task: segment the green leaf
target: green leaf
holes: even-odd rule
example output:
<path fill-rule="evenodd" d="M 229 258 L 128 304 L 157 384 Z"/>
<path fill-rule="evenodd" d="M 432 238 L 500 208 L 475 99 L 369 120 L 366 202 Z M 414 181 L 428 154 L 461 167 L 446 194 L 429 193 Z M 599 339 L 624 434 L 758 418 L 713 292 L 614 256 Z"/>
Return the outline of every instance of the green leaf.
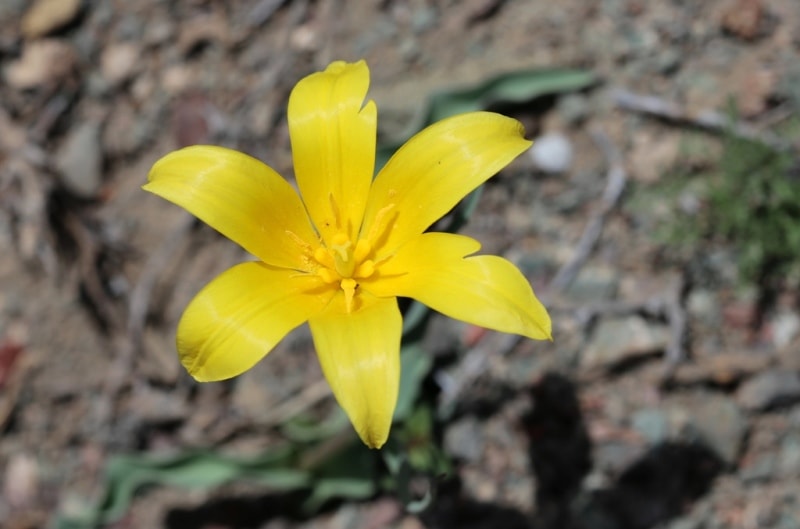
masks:
<path fill-rule="evenodd" d="M 572 92 L 586 89 L 597 83 L 596 77 L 590 72 L 582 70 L 558 68 L 543 68 L 511 72 L 494 77 L 475 86 L 440 92 L 431 97 L 427 106 L 419 115 L 412 125 L 402 141 L 379 145 L 376 160 L 376 166 L 379 170 L 397 149 L 411 136 L 434 122 L 460 113 L 483 110 L 502 103 L 524 103 L 540 97 Z"/>
<path fill-rule="evenodd" d="M 413 343 L 401 349 L 401 374 L 399 395 L 394 415 L 394 422 L 404 421 L 409 417 L 420 394 L 423 382 L 431 370 L 433 361 L 430 354 L 417 343 Z"/>
<path fill-rule="evenodd" d="M 308 472 L 293 469 L 295 454 L 289 447 L 284 447 L 250 458 L 240 458 L 204 451 L 194 451 L 171 456 L 137 455 L 114 456 L 110 459 L 106 468 L 106 481 L 104 497 L 96 506 L 77 516 L 62 517 L 56 521 L 56 529 L 90 529 L 101 524 L 111 523 L 122 517 L 128 509 L 136 492 L 146 486 L 158 485 L 197 489 L 213 488 L 235 480 L 246 480 L 268 486 L 276 490 L 287 491 L 308 487 L 310 479 Z"/>
<path fill-rule="evenodd" d="M 309 417 L 305 415 L 300 415 L 292 418 L 282 425 L 281 431 L 289 440 L 297 442 L 305 443 L 322 440 L 331 437 L 345 429 L 351 426 L 344 411 L 340 408 L 336 407 L 327 418 L 321 421 Z"/>
<path fill-rule="evenodd" d="M 313 477 L 311 494 L 303 504 L 303 509 L 306 513 L 311 514 L 317 511 L 327 502 L 334 499 L 364 500 L 371 497 L 377 493 L 377 452 L 367 448 L 352 435 L 352 442 L 346 444 L 342 450 L 333 454 L 313 471 Z"/>

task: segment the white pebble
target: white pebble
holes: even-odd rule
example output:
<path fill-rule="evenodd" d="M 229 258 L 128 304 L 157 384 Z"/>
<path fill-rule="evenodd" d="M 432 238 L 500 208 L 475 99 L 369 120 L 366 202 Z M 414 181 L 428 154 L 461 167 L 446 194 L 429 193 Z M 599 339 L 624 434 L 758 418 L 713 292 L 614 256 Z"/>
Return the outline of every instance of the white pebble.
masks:
<path fill-rule="evenodd" d="M 542 136 L 535 140 L 533 145 L 529 151 L 531 157 L 536 168 L 545 173 L 563 173 L 567 171 L 572 164 L 573 156 L 573 149 L 570 140 L 562 134 L 558 133 L 550 133 Z"/>

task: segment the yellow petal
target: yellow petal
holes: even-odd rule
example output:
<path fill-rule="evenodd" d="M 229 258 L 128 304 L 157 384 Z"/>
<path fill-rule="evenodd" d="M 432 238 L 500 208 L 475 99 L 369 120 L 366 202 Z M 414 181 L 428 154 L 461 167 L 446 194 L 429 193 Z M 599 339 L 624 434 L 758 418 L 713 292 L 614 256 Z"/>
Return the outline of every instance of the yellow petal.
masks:
<path fill-rule="evenodd" d="M 177 347 L 181 362 L 197 381 L 211 381 L 227 379 L 245 372 L 261 359 L 287 334 L 327 305 L 331 296 L 312 292 L 318 282 L 316 278 L 285 269 L 272 267 L 258 262 L 246 262 L 238 265 L 221 274 L 200 291 L 186 309 L 179 323 L 177 333 Z"/>
<path fill-rule="evenodd" d="M 345 410 L 358 434 L 366 445 L 372 448 L 380 448 L 388 437 L 399 389 L 400 365 L 399 355 L 402 321 L 396 299 L 378 299 L 361 293 L 358 298 L 362 306 L 350 313 L 346 312 L 342 295 L 337 296 L 324 312 L 311 318 L 309 322 L 322 369 L 340 406 Z"/>
<path fill-rule="evenodd" d="M 148 182 L 143 188 L 182 207 L 263 261 L 272 265 L 303 270 L 302 254 L 296 240 L 317 241 L 300 198 L 290 184 L 269 167 L 256 159 L 234 150 L 211 146 L 192 146 L 168 154 L 155 163 L 149 174 Z"/>
<path fill-rule="evenodd" d="M 461 199 L 501 169 L 532 144 L 523 138 L 524 130 L 518 121 L 498 114 L 486 112 L 473 112 L 452 117 L 433 124 L 414 136 L 396 152 L 376 177 L 371 189 L 361 235 L 368 236 L 372 233 L 380 233 L 379 241 L 371 241 L 375 247 L 382 247 L 384 255 L 391 252 L 404 242 L 420 234 L 457 204 Z M 381 224 L 391 226 L 390 230 L 383 232 Z M 387 213 L 394 223 L 387 225 Z"/>
<path fill-rule="evenodd" d="M 480 244 L 470 237 L 441 233 L 425 233 L 402 246 L 393 257 L 381 265 L 377 276 L 363 281 L 362 287 L 373 295 L 410 297 L 450 317 L 495 330 L 522 335 L 535 339 L 551 339 L 551 321 L 546 310 L 536 297 L 527 279 L 511 262 L 496 256 L 482 256 L 464 257 L 479 250 Z"/>
<path fill-rule="evenodd" d="M 334 62 L 323 72 L 317 72 L 301 80 L 292 91 L 288 106 L 288 119 L 296 178 L 304 201 L 313 222 L 326 244 L 339 231 L 344 231 L 352 241 L 358 233 L 374 170 L 377 111 L 373 101 L 364 103 L 369 84 L 369 72 L 365 61 L 353 64 Z"/>

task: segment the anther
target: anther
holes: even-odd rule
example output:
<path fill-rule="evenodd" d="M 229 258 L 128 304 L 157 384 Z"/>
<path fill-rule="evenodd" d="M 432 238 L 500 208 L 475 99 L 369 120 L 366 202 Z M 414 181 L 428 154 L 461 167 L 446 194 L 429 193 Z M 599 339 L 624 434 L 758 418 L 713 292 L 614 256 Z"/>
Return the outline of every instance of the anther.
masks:
<path fill-rule="evenodd" d="M 359 265 L 354 275 L 358 278 L 367 278 L 373 275 L 375 271 L 375 263 L 371 260 L 366 260 Z"/>
<path fill-rule="evenodd" d="M 389 228 L 388 216 L 390 211 L 395 208 L 395 204 L 389 204 L 379 210 L 376 214 L 367 238 L 370 241 L 377 241 L 382 234 Z"/>
<path fill-rule="evenodd" d="M 327 284 L 331 284 L 337 281 L 339 278 L 338 274 L 337 274 L 330 269 L 326 268 L 322 268 L 317 271 L 317 275 Z"/>
<path fill-rule="evenodd" d="M 333 257 L 328 250 L 323 247 L 318 247 L 314 252 L 314 259 L 319 263 L 324 266 L 328 268 L 335 268 L 335 261 Z"/>

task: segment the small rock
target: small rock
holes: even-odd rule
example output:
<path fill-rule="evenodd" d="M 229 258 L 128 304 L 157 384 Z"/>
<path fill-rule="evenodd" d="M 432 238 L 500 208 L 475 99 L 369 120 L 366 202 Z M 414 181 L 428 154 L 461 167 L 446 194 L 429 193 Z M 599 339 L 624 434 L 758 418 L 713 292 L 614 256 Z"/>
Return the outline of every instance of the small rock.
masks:
<path fill-rule="evenodd" d="M 545 173 L 553 174 L 557 174 L 566 172 L 572 164 L 573 158 L 573 149 L 570 140 L 562 134 L 558 133 L 550 133 L 540 137 L 535 140 L 533 145 L 529 151 L 531 157 L 536 168 Z"/>
<path fill-rule="evenodd" d="M 667 525 L 667 529 L 703 529 L 704 525 L 703 520 L 688 515 L 685 517 L 679 518 L 674 520 Z"/>
<path fill-rule="evenodd" d="M 571 300 L 579 303 L 603 301 L 612 299 L 616 296 L 619 285 L 619 277 L 615 270 L 609 268 L 592 266 L 588 266 L 583 268 L 575 279 L 567 288 L 565 293 Z"/>
<path fill-rule="evenodd" d="M 745 40 L 753 40 L 759 36 L 764 11 L 761 0 L 733 0 L 728 5 L 722 14 L 721 25 L 724 30 Z"/>
<path fill-rule="evenodd" d="M 102 141 L 105 152 L 113 156 L 125 156 L 133 154 L 140 149 L 148 138 L 149 127 L 146 120 L 139 117 L 131 105 L 127 103 L 122 103 L 114 107 L 103 130 Z"/>
<path fill-rule="evenodd" d="M 26 0 L 6 0 L 0 3 L 0 20 L 11 21 L 21 20 L 29 2 Z M 7 37 L 3 37 L 0 42 L 6 41 L 6 38 L 16 40 L 16 35 L 12 36 L 10 35 Z"/>
<path fill-rule="evenodd" d="M 775 529 L 795 529 L 800 526 L 800 514 L 796 511 L 790 511 L 788 512 L 784 511 L 779 518 L 774 526 Z"/>
<path fill-rule="evenodd" d="M 44 39 L 26 44 L 19 59 L 9 64 L 5 69 L 5 79 L 12 87 L 23 90 L 35 88 L 50 83 L 58 83 L 72 72 L 75 66 L 77 58 L 73 48 L 64 41 L 56 39 Z"/>
<path fill-rule="evenodd" d="M 652 408 L 650 409 L 643 409 L 635 412 L 631 418 L 631 425 L 636 430 L 652 445 L 659 444 L 667 439 L 669 431 L 669 421 L 667 416 L 663 410 Z"/>
<path fill-rule="evenodd" d="M 230 27 L 225 17 L 217 14 L 205 15 L 195 17 L 180 26 L 180 32 L 177 42 L 177 48 L 185 55 L 189 54 L 198 47 L 205 43 L 216 44 L 226 46 L 229 41 L 229 37 Z"/>
<path fill-rule="evenodd" d="M 5 152 L 13 152 L 23 148 L 27 141 L 27 130 L 23 124 L 14 121 L 4 108 L 0 108 L 0 151 Z"/>
<path fill-rule="evenodd" d="M 78 14 L 81 8 L 82 0 L 36 0 L 31 7 L 25 14 L 21 22 L 21 28 L 23 36 L 29 39 L 37 38 L 49 34 L 71 22 Z"/>
<path fill-rule="evenodd" d="M 785 437 L 781 443 L 778 455 L 778 474 L 787 478 L 794 478 L 800 476 L 800 435 L 793 434 Z"/>
<path fill-rule="evenodd" d="M 144 422 L 153 423 L 164 423 L 182 420 L 187 415 L 186 402 L 183 398 L 177 398 L 174 393 L 154 388 L 146 384 L 136 385 L 133 391 L 129 405 L 132 413 Z"/>
<path fill-rule="evenodd" d="M 738 401 L 741 406 L 750 410 L 765 410 L 778 406 L 787 405 L 800 400 L 800 375 L 794 372 L 773 369 L 759 374 L 743 383 L 736 395 Z"/>
<path fill-rule="evenodd" d="M 103 77 L 111 86 L 116 86 L 128 80 L 134 75 L 136 67 L 140 60 L 142 50 L 139 45 L 131 42 L 127 42 L 108 45 L 103 51 L 100 60 L 100 66 Z"/>
<path fill-rule="evenodd" d="M 676 72 L 680 68 L 683 56 L 676 48 L 667 48 L 658 53 L 655 60 L 655 67 L 658 73 L 665 75 L 670 75 Z"/>
<path fill-rule="evenodd" d="M 610 441 L 596 445 L 593 449 L 593 461 L 595 468 L 600 470 L 611 476 L 617 476 L 643 456 L 646 451 L 646 447 L 642 445 L 634 445 L 620 441 Z"/>
<path fill-rule="evenodd" d="M 582 94 L 569 94 L 560 98 L 557 105 L 557 110 L 566 123 L 570 125 L 576 125 L 581 123 L 587 119 L 590 113 L 591 106 L 586 96 Z"/>
<path fill-rule="evenodd" d="M 467 462 L 475 462 L 479 460 L 483 454 L 485 442 L 483 430 L 477 419 L 468 416 L 450 425 L 445 432 L 444 439 L 444 446 L 445 450 L 450 456 L 461 459 Z"/>
<path fill-rule="evenodd" d="M 777 349 L 781 349 L 789 345 L 797 336 L 800 331 L 800 316 L 795 312 L 785 311 L 776 315 L 770 322 L 772 329 L 772 340 Z"/>
<path fill-rule="evenodd" d="M 776 466 L 777 460 L 774 453 L 767 453 L 759 456 L 740 469 L 739 476 L 744 483 L 751 483 L 768 481 L 774 477 L 776 473 Z"/>
<path fill-rule="evenodd" d="M 581 367 L 589 369 L 601 366 L 612 367 L 621 363 L 655 353 L 664 350 L 669 342 L 669 333 L 666 326 L 659 324 L 650 324 L 638 315 L 619 318 L 602 320 L 595 329 L 589 343 L 581 356 Z"/>
<path fill-rule="evenodd" d="M 155 46 L 166 43 L 172 39 L 175 32 L 175 26 L 171 20 L 163 18 L 157 18 L 146 25 L 144 30 L 143 41 L 146 46 Z"/>
<path fill-rule="evenodd" d="M 102 184 L 102 156 L 100 148 L 100 125 L 91 121 L 86 121 L 70 132 L 67 138 L 57 151 L 55 157 L 55 165 L 60 174 L 60 180 L 66 189 L 81 198 L 92 198 L 96 196 Z"/>
<path fill-rule="evenodd" d="M 4 499 L 13 507 L 18 509 L 29 506 L 33 503 L 39 491 L 39 476 L 40 472 L 38 462 L 28 454 L 15 454 L 8 460 L 5 471 L 3 491 Z"/>
<path fill-rule="evenodd" d="M 410 23 L 412 32 L 416 34 L 421 34 L 437 26 L 439 19 L 437 9 L 432 6 L 424 5 L 421 7 L 417 8 L 413 11 Z"/>
<path fill-rule="evenodd" d="M 707 325 L 718 325 L 721 317 L 719 307 L 719 303 L 713 291 L 706 289 L 694 289 L 688 294 L 686 302 L 687 311 L 693 320 L 699 321 Z"/>
<path fill-rule="evenodd" d="M 745 436 L 747 432 L 747 423 L 746 418 L 734 401 L 726 396 L 714 394 L 698 393 L 687 409 L 690 419 L 690 428 L 710 450 L 719 456 L 721 460 L 729 464 L 734 464 L 737 460 Z"/>

